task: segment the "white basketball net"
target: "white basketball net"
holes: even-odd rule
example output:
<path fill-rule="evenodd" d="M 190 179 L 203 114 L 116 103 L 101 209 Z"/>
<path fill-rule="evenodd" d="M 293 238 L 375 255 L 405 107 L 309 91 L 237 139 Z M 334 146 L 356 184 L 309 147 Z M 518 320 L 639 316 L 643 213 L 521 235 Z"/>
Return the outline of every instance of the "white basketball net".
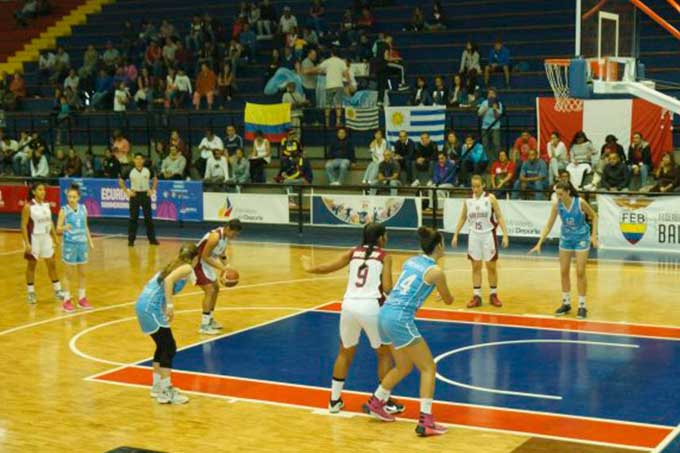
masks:
<path fill-rule="evenodd" d="M 559 112 L 576 112 L 583 110 L 583 101 L 570 96 L 569 86 L 568 82 L 569 78 L 569 64 L 555 63 L 546 61 L 545 66 L 546 74 L 556 100 L 554 109 Z"/>

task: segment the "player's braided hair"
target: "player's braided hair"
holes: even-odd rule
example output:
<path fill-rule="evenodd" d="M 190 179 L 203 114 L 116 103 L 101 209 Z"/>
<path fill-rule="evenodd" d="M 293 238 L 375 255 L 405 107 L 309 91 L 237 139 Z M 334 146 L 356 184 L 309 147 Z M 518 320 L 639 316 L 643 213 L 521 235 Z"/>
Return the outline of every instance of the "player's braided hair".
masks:
<path fill-rule="evenodd" d="M 363 231 L 363 236 L 362 245 L 367 247 L 364 257 L 364 261 L 360 267 L 361 270 L 367 266 L 367 261 L 370 257 L 375 249 L 378 245 L 378 240 L 386 234 L 386 230 L 385 226 L 379 223 L 372 222 L 365 225 Z"/>
<path fill-rule="evenodd" d="M 199 251 L 198 247 L 192 243 L 188 243 L 183 245 L 180 249 L 178 256 L 165 267 L 160 273 L 158 277 L 158 283 L 162 282 L 170 273 L 178 267 L 184 264 L 190 264 L 193 259 L 198 255 Z"/>

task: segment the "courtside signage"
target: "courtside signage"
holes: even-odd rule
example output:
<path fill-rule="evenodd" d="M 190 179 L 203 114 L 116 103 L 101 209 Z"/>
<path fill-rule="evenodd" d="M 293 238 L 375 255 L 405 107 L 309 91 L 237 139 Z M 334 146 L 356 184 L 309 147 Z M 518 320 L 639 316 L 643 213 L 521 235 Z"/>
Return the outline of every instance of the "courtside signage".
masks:
<path fill-rule="evenodd" d="M 387 227 L 411 229 L 417 228 L 422 225 L 421 199 L 412 197 L 383 196 L 340 195 L 330 194 L 326 195 L 316 194 L 312 197 L 312 214 L 311 223 L 317 225 L 344 226 L 361 227 L 370 222 L 384 223 Z"/>
<path fill-rule="evenodd" d="M 246 223 L 283 224 L 289 224 L 289 201 L 287 195 L 280 194 L 248 194 L 226 193 L 203 193 L 204 221 L 226 221 L 232 219 L 238 219 Z"/>

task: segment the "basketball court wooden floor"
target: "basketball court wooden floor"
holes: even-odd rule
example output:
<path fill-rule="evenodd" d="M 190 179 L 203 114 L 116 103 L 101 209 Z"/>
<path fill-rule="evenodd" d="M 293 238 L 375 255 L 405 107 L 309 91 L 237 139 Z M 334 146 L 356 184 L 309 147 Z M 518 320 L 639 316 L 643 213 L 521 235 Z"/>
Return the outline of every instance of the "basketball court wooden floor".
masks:
<path fill-rule="evenodd" d="M 327 388 L 337 344 L 338 304 L 346 285 L 344 272 L 324 277 L 306 276 L 298 263 L 302 254 L 324 261 L 338 253 L 336 249 L 236 242 L 233 249 L 234 264 L 241 272 L 241 284 L 220 294 L 217 316 L 226 333 L 217 339 L 198 335 L 201 295 L 189 287 L 176 301 L 175 334 L 181 349 L 176 360 L 175 384 L 189 392 L 192 399 L 186 406 L 160 406 L 148 397 L 149 370 L 146 365 L 153 343 L 138 331 L 132 303 L 147 280 L 177 251 L 179 241 L 166 240 L 157 248 L 141 243 L 130 249 L 122 237 L 98 237 L 89 268 L 88 294 L 95 310 L 65 315 L 53 298 L 44 266 L 39 268 L 37 283 L 39 302 L 34 308 L 26 304 L 20 234 L 0 232 L 0 259 L 3 271 L 0 312 L 0 452 L 107 452 L 123 446 L 166 452 L 248 451 L 521 452 L 589 452 L 654 451 L 680 421 L 679 384 L 680 316 L 674 304 L 680 282 L 680 272 L 672 266 L 651 263 L 591 262 L 588 322 L 549 317 L 559 298 L 559 273 L 556 258 L 501 257 L 500 267 L 502 309 L 462 310 L 471 293 L 469 265 L 460 250 L 443 260 L 456 300 L 453 309 L 446 309 L 431 298 L 420 315 L 421 330 L 439 360 L 435 415 L 452 426 L 448 434 L 439 438 L 417 439 L 412 419 L 384 425 L 357 413 L 360 404 L 375 385 L 374 356 L 363 341 L 348 380 L 347 411 L 337 417 L 326 414 Z M 395 390 L 407 407 L 406 420 L 417 414 L 417 376 L 416 372 Z M 394 252 L 396 273 L 409 253 Z"/>

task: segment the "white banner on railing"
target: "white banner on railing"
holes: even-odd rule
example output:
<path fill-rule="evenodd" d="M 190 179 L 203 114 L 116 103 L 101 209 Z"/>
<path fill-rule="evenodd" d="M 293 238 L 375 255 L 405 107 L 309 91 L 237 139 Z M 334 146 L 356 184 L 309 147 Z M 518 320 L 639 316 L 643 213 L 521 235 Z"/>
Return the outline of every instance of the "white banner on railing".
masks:
<path fill-rule="evenodd" d="M 551 210 L 551 201 L 508 200 L 498 200 L 500 208 L 505 219 L 510 237 L 539 237 L 542 229 L 547 221 Z M 444 230 L 450 232 L 454 231 L 461 213 L 465 199 L 461 198 L 447 198 L 444 203 Z M 548 237 L 553 238 L 559 237 L 561 224 L 559 216 L 553 228 Z M 466 223 L 461 231 L 464 235 L 468 233 L 468 227 Z M 503 235 L 499 227 L 498 235 Z"/>
<path fill-rule="evenodd" d="M 622 195 L 597 195 L 599 219 L 599 240 L 603 248 L 647 251 L 680 252 L 680 197 L 637 197 Z"/>
<path fill-rule="evenodd" d="M 289 224 L 289 204 L 287 195 L 269 194 L 248 194 L 226 193 L 204 193 L 203 197 L 204 211 L 204 220 L 213 221 L 223 221 L 237 218 L 246 223 L 285 224 Z"/>

